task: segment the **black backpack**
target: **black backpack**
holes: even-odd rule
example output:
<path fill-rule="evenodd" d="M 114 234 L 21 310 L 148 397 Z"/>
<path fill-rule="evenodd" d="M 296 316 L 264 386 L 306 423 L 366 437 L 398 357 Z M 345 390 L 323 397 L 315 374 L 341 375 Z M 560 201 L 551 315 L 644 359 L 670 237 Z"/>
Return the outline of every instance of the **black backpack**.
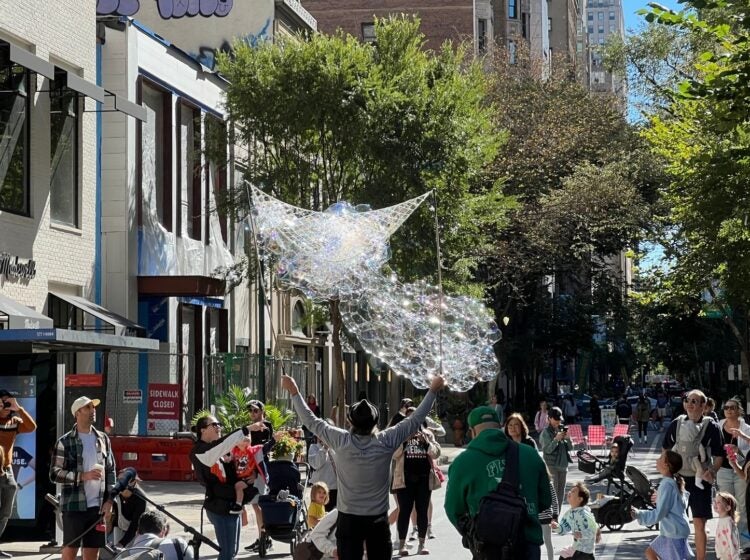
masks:
<path fill-rule="evenodd" d="M 526 499 L 519 494 L 519 444 L 510 440 L 506 452 L 506 464 L 502 479 L 497 488 L 482 498 L 476 515 L 472 519 L 465 515 L 461 525 L 464 546 L 472 551 L 475 560 L 515 560 L 524 557 L 526 549 L 525 527 L 528 520 Z"/>

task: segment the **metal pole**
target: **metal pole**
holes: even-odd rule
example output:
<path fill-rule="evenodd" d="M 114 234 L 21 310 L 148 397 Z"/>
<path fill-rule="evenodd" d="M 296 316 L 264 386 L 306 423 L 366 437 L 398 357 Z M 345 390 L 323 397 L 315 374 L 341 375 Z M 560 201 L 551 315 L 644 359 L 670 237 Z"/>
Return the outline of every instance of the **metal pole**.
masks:
<path fill-rule="evenodd" d="M 258 284 L 257 288 L 258 298 L 258 354 L 259 358 L 258 369 L 258 397 L 261 402 L 265 402 L 266 396 L 266 367 L 265 358 L 266 354 L 265 349 L 265 322 L 266 302 L 263 279 L 264 269 L 262 260 L 258 258 Z"/>

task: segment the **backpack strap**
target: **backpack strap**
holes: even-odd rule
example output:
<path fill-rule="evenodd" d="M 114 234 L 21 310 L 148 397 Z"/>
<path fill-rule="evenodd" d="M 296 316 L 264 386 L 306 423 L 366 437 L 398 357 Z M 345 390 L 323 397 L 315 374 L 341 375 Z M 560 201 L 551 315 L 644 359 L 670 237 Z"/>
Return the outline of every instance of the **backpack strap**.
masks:
<path fill-rule="evenodd" d="M 185 552 L 182 547 L 180 543 L 177 539 L 172 539 L 172 543 L 175 549 L 177 560 L 184 560 Z"/>
<path fill-rule="evenodd" d="M 508 442 L 508 446 L 506 449 L 506 461 L 503 476 L 501 483 L 506 482 L 515 488 L 519 488 L 519 444 L 509 438 Z"/>

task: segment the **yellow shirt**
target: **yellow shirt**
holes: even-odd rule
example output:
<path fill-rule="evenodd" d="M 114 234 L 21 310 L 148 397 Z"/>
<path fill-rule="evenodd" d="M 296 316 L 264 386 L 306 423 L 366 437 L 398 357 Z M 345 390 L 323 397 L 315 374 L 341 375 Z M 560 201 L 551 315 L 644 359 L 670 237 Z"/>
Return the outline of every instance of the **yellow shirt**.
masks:
<path fill-rule="evenodd" d="M 323 518 L 326 513 L 324 505 L 312 501 L 308 509 L 308 517 L 315 518 L 319 520 Z"/>

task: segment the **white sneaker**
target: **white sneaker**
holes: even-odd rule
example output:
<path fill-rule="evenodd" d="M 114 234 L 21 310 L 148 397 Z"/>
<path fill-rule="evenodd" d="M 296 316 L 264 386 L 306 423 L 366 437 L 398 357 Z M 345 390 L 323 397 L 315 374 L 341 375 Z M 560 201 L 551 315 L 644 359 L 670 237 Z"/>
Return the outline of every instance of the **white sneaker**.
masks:
<path fill-rule="evenodd" d="M 416 527 L 414 527 L 412 532 L 408 539 L 409 541 L 413 541 L 417 539 L 418 537 L 418 528 Z"/>
<path fill-rule="evenodd" d="M 428 539 L 435 539 L 436 537 L 433 532 L 431 526 L 432 525 L 428 525 L 427 530 L 427 535 L 426 535 Z"/>
<path fill-rule="evenodd" d="M 648 439 L 646 435 L 644 438 L 644 443 L 648 444 L 646 443 L 648 443 Z"/>

